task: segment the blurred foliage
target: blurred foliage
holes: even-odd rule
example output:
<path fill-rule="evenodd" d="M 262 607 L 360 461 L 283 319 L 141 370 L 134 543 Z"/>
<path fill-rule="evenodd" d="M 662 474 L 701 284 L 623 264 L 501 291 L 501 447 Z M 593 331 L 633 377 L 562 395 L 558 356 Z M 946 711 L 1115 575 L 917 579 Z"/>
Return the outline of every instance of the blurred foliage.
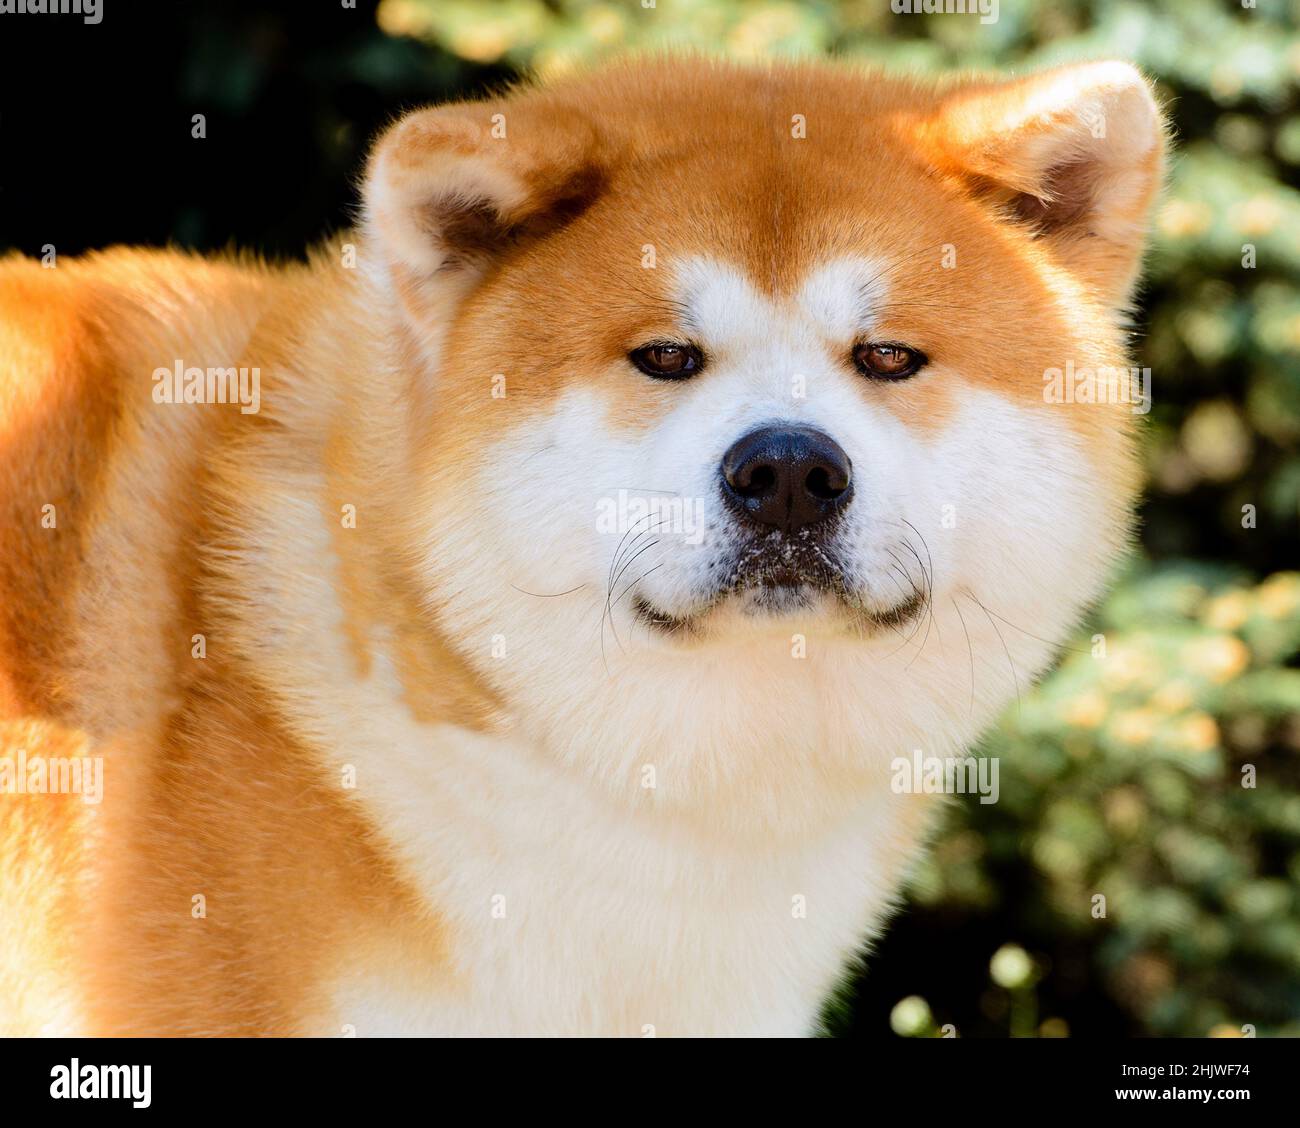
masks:
<path fill-rule="evenodd" d="M 1134 346 L 1152 376 L 1154 405 L 1146 431 L 1149 486 L 1143 512 L 1145 550 L 1056 669 L 985 737 L 983 753 L 1001 757 L 1001 800 L 992 806 L 963 801 L 912 882 L 909 907 L 827 1017 L 832 1033 L 1063 1036 L 1074 1034 L 1238 1034 L 1250 1024 L 1262 1035 L 1300 1033 L 1300 575 L 1275 570 L 1294 559 L 1300 510 L 1300 51 L 1300 0 L 1261 0 L 1253 9 L 1223 0 L 1105 0 L 1001 4 L 995 24 L 971 15 L 896 15 L 885 0 L 791 3 L 780 0 L 661 0 L 652 6 L 596 0 L 382 0 L 376 16 L 384 31 L 427 41 L 464 60 L 550 76 L 616 52 L 686 46 L 743 58 L 832 54 L 894 68 L 1026 68 L 1097 57 L 1130 58 L 1159 82 L 1178 145 L 1156 231 Z"/>
<path fill-rule="evenodd" d="M 1013 1034 L 1033 1034 L 1040 1026 L 1016 1026 L 1016 1008 L 1031 1005 L 1035 979 L 1050 985 L 1056 952 L 1086 951 L 1085 990 L 1106 992 L 1140 1032 L 1185 1036 L 1253 1024 L 1260 1034 L 1300 1034 L 1300 668 L 1300 573 L 1278 573 L 1259 584 L 1220 565 L 1170 565 L 1138 570 L 1117 587 L 1088 633 L 1069 644 L 1061 666 L 988 734 L 983 753 L 1000 756 L 1001 794 L 997 804 L 961 803 L 913 880 L 911 897 L 920 907 L 993 918 L 1008 936 L 1034 939 L 1030 956 L 1037 974 L 1009 972 L 995 959 L 981 986 L 981 1016 Z M 962 1024 L 942 997 L 923 998 L 938 1022 Z M 1068 1030 L 1069 1013 L 1045 1013 L 1033 1021 Z"/>

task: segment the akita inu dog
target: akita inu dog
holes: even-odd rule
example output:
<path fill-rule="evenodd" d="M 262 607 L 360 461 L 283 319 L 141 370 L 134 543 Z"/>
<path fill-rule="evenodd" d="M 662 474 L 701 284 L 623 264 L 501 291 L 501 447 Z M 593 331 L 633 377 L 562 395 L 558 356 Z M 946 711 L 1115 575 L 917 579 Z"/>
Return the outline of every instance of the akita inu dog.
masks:
<path fill-rule="evenodd" d="M 1163 122 L 1146 81 L 1122 63 L 1078 65 L 1010 81 L 966 77 L 936 84 L 825 65 L 746 66 L 668 59 L 632 62 L 498 98 L 412 112 L 379 139 L 365 173 L 363 222 L 298 266 L 121 249 L 47 267 L 14 257 L 0 264 L 0 718 L 0 1029 L 118 1034 L 809 1033 L 844 968 L 883 921 L 941 800 L 890 787 L 896 757 L 959 754 L 1046 664 L 1126 544 L 1137 477 L 1129 403 L 1050 402 L 1046 372 L 1125 368 L 1125 320 L 1165 149 Z"/>

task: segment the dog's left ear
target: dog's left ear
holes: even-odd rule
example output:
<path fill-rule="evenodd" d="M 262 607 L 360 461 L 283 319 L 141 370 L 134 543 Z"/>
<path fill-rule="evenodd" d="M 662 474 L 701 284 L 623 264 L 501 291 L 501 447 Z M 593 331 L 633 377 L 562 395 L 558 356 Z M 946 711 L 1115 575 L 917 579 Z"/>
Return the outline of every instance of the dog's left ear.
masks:
<path fill-rule="evenodd" d="M 451 304 L 508 259 L 574 219 L 594 201 L 602 185 L 595 130 L 581 115 L 565 108 L 508 99 L 496 102 L 467 102 L 415 111 L 402 118 L 381 137 L 371 153 L 363 190 L 366 231 L 392 277 L 408 316 L 425 326 L 445 318 Z"/>
<path fill-rule="evenodd" d="M 1057 259 L 1112 307 L 1126 304 L 1140 265 L 1150 207 L 1161 181 L 1165 147 L 1165 126 L 1149 85 L 1133 66 L 1116 61 L 1069 66 L 1010 82 L 964 86 L 945 97 L 937 114 L 921 127 L 939 167 L 963 180 L 972 192 L 993 202 L 1012 221 L 1024 225 L 1049 245 Z"/>

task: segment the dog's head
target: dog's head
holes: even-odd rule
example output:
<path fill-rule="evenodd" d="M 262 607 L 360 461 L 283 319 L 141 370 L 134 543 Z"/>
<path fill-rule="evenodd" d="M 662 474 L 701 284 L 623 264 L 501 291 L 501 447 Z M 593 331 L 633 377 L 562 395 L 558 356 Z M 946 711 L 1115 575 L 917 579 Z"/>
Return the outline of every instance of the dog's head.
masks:
<path fill-rule="evenodd" d="M 510 688 L 549 683 L 553 702 L 617 664 L 707 693 L 770 644 L 789 667 L 792 638 L 823 639 L 848 684 L 889 685 L 883 658 L 934 622 L 954 671 L 950 686 L 933 638 L 932 693 L 961 692 L 1003 618 L 1028 635 L 1055 642 L 1092 596 L 1124 535 L 1135 477 L 1128 437 L 1136 414 L 1122 330 L 1164 150 L 1161 118 L 1145 81 L 1126 64 L 1087 64 L 1010 82 L 966 81 L 937 86 L 818 66 L 763 69 L 665 61 L 624 66 L 546 89 L 417 112 L 396 123 L 375 149 L 366 183 L 367 225 L 412 363 L 429 383 L 416 476 L 432 603 L 493 678 Z M 1046 653 L 1013 636 L 1008 649 L 1031 669 Z M 994 675 L 987 696 L 991 708 L 1010 695 L 1011 679 Z M 515 660 L 493 665 L 485 648 L 494 636 Z"/>

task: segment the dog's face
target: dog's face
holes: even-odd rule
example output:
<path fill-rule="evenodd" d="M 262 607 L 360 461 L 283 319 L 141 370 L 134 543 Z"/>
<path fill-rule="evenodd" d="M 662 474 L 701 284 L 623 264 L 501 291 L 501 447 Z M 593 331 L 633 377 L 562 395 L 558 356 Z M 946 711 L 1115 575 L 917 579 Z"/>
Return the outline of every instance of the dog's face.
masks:
<path fill-rule="evenodd" d="M 1161 156 L 1161 122 L 1144 82 L 1128 67 L 1102 63 L 1011 84 L 971 84 L 939 92 L 871 76 L 802 69 L 762 74 L 700 65 L 684 76 L 661 64 L 495 102 L 425 111 L 398 124 L 378 147 L 368 180 L 368 216 L 416 361 L 432 386 L 416 467 L 432 599 L 462 637 L 498 638 L 522 660 L 483 666 L 489 676 L 527 696 L 550 669 L 583 678 L 595 663 L 700 683 L 770 642 L 788 664 L 792 638 L 825 638 L 844 678 L 872 677 L 873 662 L 951 621 L 945 650 L 964 674 L 1000 617 L 1053 641 L 1092 595 L 1126 530 L 1133 404 L 1053 404 L 1048 372 L 1127 366 L 1120 331 Z M 1015 649 L 1029 668 L 1043 659 Z"/>

